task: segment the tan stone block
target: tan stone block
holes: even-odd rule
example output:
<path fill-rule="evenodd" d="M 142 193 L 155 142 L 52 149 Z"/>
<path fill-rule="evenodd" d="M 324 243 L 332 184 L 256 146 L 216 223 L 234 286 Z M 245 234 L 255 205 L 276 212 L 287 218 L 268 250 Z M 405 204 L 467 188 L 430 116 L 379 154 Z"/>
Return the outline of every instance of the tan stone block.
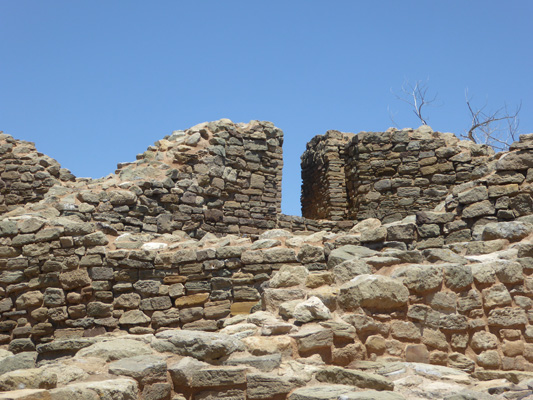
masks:
<path fill-rule="evenodd" d="M 429 363 L 429 352 L 426 346 L 422 344 L 414 344 L 412 345 L 407 345 L 405 351 L 405 358 L 407 362 Z"/>
<path fill-rule="evenodd" d="M 505 339 L 512 340 L 516 340 L 520 339 L 521 335 L 521 331 L 517 329 L 501 329 L 500 332 L 500 336 Z"/>
<path fill-rule="evenodd" d="M 435 330 L 427 328 L 423 330 L 422 341 L 425 345 L 432 347 L 439 350 L 448 351 L 448 343 L 445 335 L 439 330 Z"/>
<path fill-rule="evenodd" d="M 476 357 L 477 363 L 481 366 L 487 369 L 498 369 L 502 365 L 502 361 L 499 354 L 496 350 L 488 350 L 484 351 Z"/>
<path fill-rule="evenodd" d="M 421 336 L 420 330 L 414 323 L 407 321 L 393 321 L 391 324 L 391 332 L 393 337 L 399 339 L 418 340 Z"/>
<path fill-rule="evenodd" d="M 527 343 L 524 345 L 524 349 L 523 354 L 526 359 L 531 362 L 533 362 L 533 344 L 529 343 Z"/>
<path fill-rule="evenodd" d="M 209 297 L 209 293 L 198 293 L 200 294 L 195 294 L 187 296 L 184 296 L 176 299 L 175 302 L 176 307 L 181 308 L 191 307 L 203 305 L 207 301 Z"/>
<path fill-rule="evenodd" d="M 434 351 L 429 354 L 429 360 L 430 364 L 441 365 L 442 365 L 446 366 L 448 362 L 448 353 L 443 351 Z"/>
<path fill-rule="evenodd" d="M 17 390 L 6 392 L 0 393 L 0 400 L 51 400 L 51 395 L 48 390 L 40 389 L 20 389 L 22 390 Z"/>
<path fill-rule="evenodd" d="M 250 336 L 241 340 L 245 344 L 246 350 L 255 356 L 260 356 L 264 355 L 281 353 L 282 355 L 292 356 L 294 352 L 295 344 L 291 338 L 287 336 Z"/>
<path fill-rule="evenodd" d="M 386 340 L 386 343 L 387 353 L 392 356 L 402 357 L 404 355 L 405 347 L 405 343 L 403 343 L 397 340 L 393 339 L 389 340 Z"/>
<path fill-rule="evenodd" d="M 504 339 L 503 342 L 502 346 L 502 350 L 505 356 L 513 357 L 515 356 L 522 355 L 524 352 L 524 342 L 519 340 L 511 341 Z"/>
<path fill-rule="evenodd" d="M 250 314 L 251 309 L 256 305 L 257 305 L 257 301 L 252 301 L 254 302 L 236 302 L 232 304 L 231 305 L 230 309 L 231 315 Z"/>
<path fill-rule="evenodd" d="M 220 300 L 222 301 L 207 302 L 204 306 L 205 319 L 219 319 L 224 317 L 230 314 L 230 309 L 231 305 L 229 300 Z"/>
<path fill-rule="evenodd" d="M 165 284 L 185 283 L 187 281 L 187 277 L 178 275 L 167 275 L 169 276 L 165 276 L 163 280 Z"/>
<path fill-rule="evenodd" d="M 378 335 L 372 335 L 367 338 L 365 345 L 369 354 L 376 353 L 374 354 L 380 355 L 384 353 L 386 349 L 386 342 L 384 338 L 382 336 Z"/>
<path fill-rule="evenodd" d="M 317 273 L 313 273 L 309 275 L 308 275 L 306 280 L 305 285 L 310 288 L 315 288 L 326 285 L 330 285 L 334 283 L 334 275 L 329 272 L 319 272 Z"/>

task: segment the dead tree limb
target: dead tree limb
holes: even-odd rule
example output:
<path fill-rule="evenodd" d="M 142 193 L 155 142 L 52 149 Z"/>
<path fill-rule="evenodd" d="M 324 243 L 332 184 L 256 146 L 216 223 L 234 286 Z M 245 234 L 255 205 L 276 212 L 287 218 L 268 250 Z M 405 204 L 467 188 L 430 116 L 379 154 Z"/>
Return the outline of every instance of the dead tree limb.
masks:
<path fill-rule="evenodd" d="M 471 125 L 465 136 L 475 143 L 480 143 L 489 145 L 496 149 L 501 150 L 508 148 L 511 143 L 516 140 L 516 136 L 518 132 L 519 122 L 519 115 L 521 108 L 521 102 L 513 113 L 509 112 L 507 105 L 491 112 L 486 111 L 486 105 L 480 108 L 476 108 L 472 106 L 471 100 L 468 96 L 468 92 L 465 92 L 466 102 L 471 118 Z M 507 127 L 503 128 L 500 122 L 506 122 Z"/>
<path fill-rule="evenodd" d="M 428 91 L 427 82 L 418 81 L 412 86 L 408 81 L 404 81 L 401 90 L 403 94 L 401 95 L 396 95 L 391 89 L 391 93 L 399 100 L 406 103 L 411 107 L 413 112 L 423 125 L 428 125 L 427 120 L 423 113 L 423 109 L 435 102 L 437 98 L 437 94 L 430 99 L 428 96 Z"/>

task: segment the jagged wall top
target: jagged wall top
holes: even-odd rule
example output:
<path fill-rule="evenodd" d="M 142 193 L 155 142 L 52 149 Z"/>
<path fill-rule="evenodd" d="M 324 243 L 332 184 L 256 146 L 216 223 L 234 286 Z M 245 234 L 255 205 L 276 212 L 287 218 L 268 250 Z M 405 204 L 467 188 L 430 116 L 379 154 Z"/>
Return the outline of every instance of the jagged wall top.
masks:
<path fill-rule="evenodd" d="M 107 226 L 110 232 L 130 231 L 135 232 L 170 233 L 175 230 L 182 230 L 194 236 L 201 236 L 207 232 L 253 234 L 275 226 L 276 219 L 281 211 L 282 131 L 269 122 L 252 121 L 247 124 L 235 124 L 227 119 L 213 122 L 200 124 L 185 131 L 177 131 L 151 146 L 133 162 L 119 164 L 116 173 L 100 179 L 75 178 L 70 174 L 64 173 L 70 181 L 51 180 L 38 193 L 33 200 L 42 200 L 55 207 L 64 215 L 74 215 L 85 221 L 94 220 Z M 1 167 L 9 171 L 12 165 L 24 165 L 21 169 L 34 171 L 30 165 L 52 163 L 59 174 L 59 163 L 48 158 L 28 158 L 24 152 L 18 151 L 0 160 Z M 6 200 L 18 193 L 20 184 L 14 181 L 8 181 L 4 189 Z M 26 198 L 19 196 L 6 211 L 27 203 Z M 11 139 L 17 147 L 27 148 L 22 143 Z M 40 167 L 35 167 L 36 174 Z"/>

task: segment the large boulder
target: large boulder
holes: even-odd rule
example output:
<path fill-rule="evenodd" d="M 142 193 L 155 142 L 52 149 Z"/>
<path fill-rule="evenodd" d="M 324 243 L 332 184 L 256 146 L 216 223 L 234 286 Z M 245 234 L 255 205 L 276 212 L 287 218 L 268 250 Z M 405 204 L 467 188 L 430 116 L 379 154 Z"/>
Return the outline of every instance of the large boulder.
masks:
<path fill-rule="evenodd" d="M 338 299 L 338 303 L 343 310 L 350 311 L 360 307 L 369 308 L 379 310 L 390 310 L 404 307 L 407 303 L 409 294 L 409 290 L 398 280 L 389 277 L 377 275 L 360 275 L 340 287 L 340 293 Z"/>

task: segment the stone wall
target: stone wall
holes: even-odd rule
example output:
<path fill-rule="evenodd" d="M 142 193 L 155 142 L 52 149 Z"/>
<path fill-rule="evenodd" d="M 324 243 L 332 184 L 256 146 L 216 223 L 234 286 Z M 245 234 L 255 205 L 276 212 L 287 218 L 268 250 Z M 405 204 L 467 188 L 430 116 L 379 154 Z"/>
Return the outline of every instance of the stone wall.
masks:
<path fill-rule="evenodd" d="M 152 145 L 132 163 L 119 163 L 116 173 L 101 179 L 76 179 L 66 170 L 60 169 L 58 162 L 37 152 L 32 144 L 15 140 L 6 134 L 3 139 L 5 151 L 2 178 L 5 183 L 3 200 L 5 212 L 21 204 L 40 200 L 50 187 L 55 186 L 46 201 L 54 205 L 63 216 L 75 215 L 84 221 L 96 221 L 114 235 L 118 231 L 157 233 L 170 233 L 178 229 L 199 238 L 207 232 L 222 234 L 257 234 L 266 229 L 274 228 L 281 209 L 281 185 L 283 132 L 268 122 L 253 121 L 248 124 L 234 124 L 227 119 L 214 122 L 201 124 L 185 131 L 177 131 Z"/>
<path fill-rule="evenodd" d="M 354 226 L 349 234 L 321 232 L 301 236 L 282 230 L 265 231 L 257 240 L 235 236 L 217 237 L 207 233 L 200 241 L 183 234 L 150 235 L 145 233 L 127 233 L 114 237 L 98 230 L 96 224 L 59 216 L 49 208 L 3 219 L 0 225 L 0 285 L 2 296 L 0 303 L 0 341 L 15 351 L 33 349 L 35 345 L 59 338 L 89 336 L 122 330 L 134 334 L 149 334 L 172 328 L 188 330 L 239 332 L 240 327 L 228 328 L 230 318 L 264 309 L 267 314 L 259 320 L 261 337 L 271 338 L 283 333 L 292 334 L 282 342 L 293 343 L 296 353 L 289 356 L 308 357 L 316 353 L 328 364 L 345 366 L 354 361 L 386 356 L 405 360 L 452 366 L 471 371 L 477 368 L 533 371 L 533 246 L 527 238 L 533 231 L 533 225 L 520 221 L 487 224 L 482 232 L 486 240 L 468 242 L 447 248 L 434 246 L 423 250 L 410 249 L 413 239 L 404 233 L 415 228 L 414 222 L 384 225 L 377 220 L 366 220 Z M 418 218 L 447 218 L 447 213 L 421 213 Z M 249 338 L 249 351 L 258 355 L 262 345 Z"/>
<path fill-rule="evenodd" d="M 304 177 L 320 179 L 323 199 L 335 200 L 346 190 L 346 202 L 323 203 L 312 212 L 333 216 L 331 221 L 281 215 L 280 210 L 281 157 L 282 132 L 267 122 L 236 124 L 223 120 L 176 132 L 151 146 L 132 163 L 121 163 L 116 173 L 98 180 L 74 179 L 65 170 L 46 185 L 47 190 L 22 206 L 6 205 L 0 219 L 0 341 L 16 353 L 56 339 L 125 331 L 131 334 L 149 334 L 172 328 L 242 334 L 249 353 L 258 356 L 266 347 L 287 357 L 319 357 L 324 363 L 345 366 L 352 362 L 383 357 L 451 366 L 471 371 L 477 368 L 533 371 L 533 258 L 532 225 L 533 135 L 522 135 L 507 153 L 492 156 L 488 148 L 458 141 L 454 136 L 422 129 L 348 135 L 332 132 L 313 141 L 302 159 L 307 168 Z M 7 165 L 34 165 L 37 174 L 56 164 L 43 165 L 41 154 L 17 150 Z M 347 219 L 357 209 L 357 217 L 376 215 L 360 222 Z M 12 183 L 4 193 L 4 198 L 19 193 Z M 29 146 L 2 136 L 15 149 Z M 318 172 L 311 171 L 315 162 L 321 166 Z"/>
<path fill-rule="evenodd" d="M 19 141 L 0 131 L 0 213 L 12 210 L 27 203 L 41 201 L 50 187 L 59 182 L 73 181 L 75 177 L 67 169 L 61 168 L 59 163 L 50 157 L 37 152 L 33 142 Z"/>
<path fill-rule="evenodd" d="M 307 144 L 307 148 L 301 158 L 302 189 L 301 202 L 303 216 L 314 219 L 325 219 L 334 221 L 345 220 L 347 216 L 348 200 L 346 189 L 345 166 L 345 152 L 346 144 L 354 134 L 342 133 L 338 131 L 329 131 L 324 135 L 316 136 Z"/>
<path fill-rule="evenodd" d="M 445 199 L 452 188 L 459 184 L 481 177 L 487 173 L 486 164 L 494 152 L 487 146 L 475 144 L 469 141 L 460 141 L 453 134 L 434 132 L 427 125 L 415 130 L 410 129 L 398 130 L 391 129 L 386 132 L 362 132 L 355 135 L 336 133 L 340 138 L 351 138 L 346 144 L 328 134 L 312 140 L 302 158 L 303 176 L 302 193 L 302 216 L 310 218 L 361 220 L 368 218 L 378 218 L 384 222 L 397 221 L 419 210 L 431 210 Z M 325 159 L 335 159 L 335 173 L 329 173 Z M 328 190 L 330 183 L 336 188 L 343 188 L 330 196 Z M 314 209 L 308 205 L 316 202 L 315 196 L 321 199 L 320 207 Z M 317 183 L 317 179 L 323 189 L 307 190 Z M 330 175 L 334 175 L 334 179 L 328 182 Z"/>

